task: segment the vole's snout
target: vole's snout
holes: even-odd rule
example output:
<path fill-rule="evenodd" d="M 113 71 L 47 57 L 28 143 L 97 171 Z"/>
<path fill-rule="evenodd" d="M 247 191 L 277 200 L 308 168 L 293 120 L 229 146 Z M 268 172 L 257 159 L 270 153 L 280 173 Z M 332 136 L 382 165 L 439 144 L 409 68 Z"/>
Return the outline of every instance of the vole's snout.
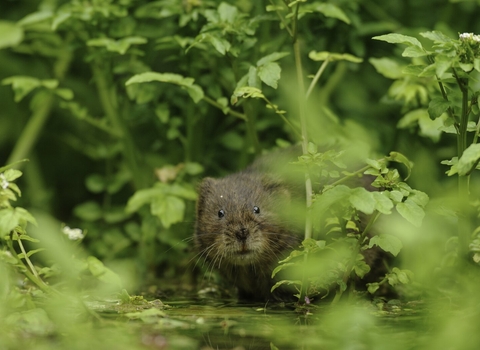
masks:
<path fill-rule="evenodd" d="M 243 242 L 245 242 L 247 238 L 249 235 L 249 230 L 243 227 L 237 231 L 236 230 L 235 235 L 238 241 Z"/>

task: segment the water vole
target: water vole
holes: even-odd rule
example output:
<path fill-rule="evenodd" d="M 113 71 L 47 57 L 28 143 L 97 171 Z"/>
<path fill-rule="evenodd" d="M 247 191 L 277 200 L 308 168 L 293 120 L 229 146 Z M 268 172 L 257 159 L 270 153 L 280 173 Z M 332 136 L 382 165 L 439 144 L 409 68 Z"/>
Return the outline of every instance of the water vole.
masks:
<path fill-rule="evenodd" d="M 217 270 L 226 281 L 238 289 L 240 299 L 253 300 L 291 300 L 295 291 L 283 286 L 270 293 L 271 287 L 278 281 L 271 278 L 272 271 L 282 259 L 299 246 L 302 238 L 303 213 L 299 214 L 295 209 L 304 206 L 303 174 L 299 173 L 300 177 L 292 180 L 289 166 L 279 167 L 277 165 L 285 165 L 295 158 L 289 151 L 260 158 L 243 171 L 219 179 L 205 178 L 200 185 L 195 230 L 195 242 L 200 258 L 205 258 L 207 269 Z M 369 266 L 378 265 L 382 257 L 374 247 L 363 252 L 365 260 Z M 300 205 L 294 201 L 301 201 Z"/>
<path fill-rule="evenodd" d="M 300 244 L 300 238 L 295 234 L 291 224 L 282 215 L 291 204 L 292 190 L 279 177 L 265 172 L 266 161 L 262 158 L 243 171 L 219 179 L 205 178 L 199 186 L 199 198 L 197 204 L 197 212 L 195 232 L 195 242 L 200 255 L 206 260 L 208 269 L 216 269 L 230 283 L 238 288 L 240 299 L 260 300 L 283 299 L 281 289 L 272 295 L 269 291 L 275 282 L 271 277 L 272 271 L 281 259 Z"/>

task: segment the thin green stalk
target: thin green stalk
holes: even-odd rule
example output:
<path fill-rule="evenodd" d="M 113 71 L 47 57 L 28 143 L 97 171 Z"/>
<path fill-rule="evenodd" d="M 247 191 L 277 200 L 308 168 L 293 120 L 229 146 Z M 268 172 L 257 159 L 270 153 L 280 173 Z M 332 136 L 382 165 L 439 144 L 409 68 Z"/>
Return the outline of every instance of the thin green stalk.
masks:
<path fill-rule="evenodd" d="M 204 96 L 203 99 L 204 101 L 217 108 L 222 110 L 223 111 L 224 110 L 229 114 L 242 120 L 247 121 L 247 117 L 243 114 L 235 111 L 229 108 L 228 108 L 225 110 L 225 106 L 224 106 L 212 99 L 207 96 Z"/>
<path fill-rule="evenodd" d="M 28 256 L 26 251 L 20 238 L 18 234 L 17 236 L 17 242 L 24 256 L 24 258 L 33 275 L 37 278 L 40 278 L 36 270 Z"/>
<path fill-rule="evenodd" d="M 301 55 L 300 43 L 298 39 L 298 15 L 300 3 L 297 3 L 293 23 L 293 44 L 296 70 L 298 90 L 299 116 L 301 126 L 302 144 L 302 150 L 303 154 L 308 154 L 308 141 L 307 120 L 305 107 L 306 103 L 306 98 Z M 306 214 L 304 239 L 308 239 L 312 237 L 313 226 L 312 213 L 311 209 L 312 207 L 313 191 L 311 179 L 308 169 L 305 173 L 306 208 Z M 300 293 L 300 303 L 305 299 L 307 287 L 307 282 L 304 274 L 302 277 L 302 283 Z M 305 254 L 304 263 L 306 265 L 308 261 L 308 254 Z"/>
<path fill-rule="evenodd" d="M 22 266 L 23 267 L 22 271 L 29 280 L 39 288 L 39 289 L 48 294 L 53 293 L 58 293 L 58 292 L 49 286 L 44 283 L 39 277 L 37 277 L 32 273 L 29 270 L 25 265 L 22 260 L 18 257 L 17 253 L 13 247 L 12 240 L 7 240 L 7 245 L 12 256 L 16 257 L 17 259 L 18 264 Z"/>
<path fill-rule="evenodd" d="M 357 241 L 353 252 L 351 256 L 351 259 L 346 269 L 342 278 L 344 283 L 347 283 L 355 265 L 356 258 L 360 250 L 362 243 L 367 235 L 369 231 L 380 215 L 380 212 L 376 211 L 375 213 L 371 215 L 369 221 Z M 343 293 L 343 291 L 340 287 L 337 291 L 335 296 L 331 304 L 336 304 L 340 299 Z"/>
<path fill-rule="evenodd" d="M 254 110 L 252 107 L 252 101 L 245 101 L 244 104 L 244 109 L 245 113 L 247 116 L 246 125 L 248 134 L 250 138 L 251 143 L 253 146 L 255 152 L 258 156 L 261 152 L 261 147 L 258 138 L 255 126 L 255 117 Z"/>
<path fill-rule="evenodd" d="M 51 112 L 54 101 L 54 96 L 50 93 L 43 100 L 41 104 L 39 104 L 30 118 L 16 143 L 12 152 L 7 160 L 6 164 L 12 163 L 24 158 L 28 157 L 33 147 L 36 143 Z M 21 168 L 24 164 L 19 164 L 16 168 Z"/>
<path fill-rule="evenodd" d="M 122 150 L 126 160 L 132 173 L 133 181 L 136 189 L 144 188 L 147 184 L 143 181 L 144 176 L 141 172 L 138 164 L 136 148 L 128 129 L 120 115 L 115 93 L 112 85 L 109 81 L 106 75 L 108 71 L 103 66 L 103 62 L 99 59 L 92 62 L 91 66 L 99 97 L 102 107 L 111 124 L 115 130 L 115 133 L 119 135 L 122 145 Z"/>
<path fill-rule="evenodd" d="M 294 36 L 293 32 L 290 28 L 286 22 L 284 18 L 278 10 L 275 11 L 280 20 L 289 34 L 289 35 L 293 37 Z M 274 4 L 273 0 L 270 0 L 270 2 L 272 5 L 272 6 L 276 7 L 275 2 Z M 286 5 L 287 7 L 287 9 L 289 9 L 288 5 Z"/>
<path fill-rule="evenodd" d="M 467 256 L 470 233 L 469 212 L 469 191 L 468 186 L 469 180 L 469 176 L 458 176 L 458 186 L 460 207 L 459 214 L 458 232 L 459 242 L 459 248 L 460 256 L 465 257 Z M 468 114 L 468 79 L 462 79 L 458 77 L 455 71 L 454 72 L 456 79 L 462 93 L 462 113 L 459 128 L 459 132 L 457 136 L 457 145 L 458 159 L 462 156 L 467 146 L 467 136 Z"/>
<path fill-rule="evenodd" d="M 54 104 L 55 99 L 54 95 L 50 93 L 43 99 L 42 103 L 37 106 L 34 111 L 17 141 L 8 159 L 6 164 L 10 164 L 12 163 L 28 157 L 32 149 L 36 143 L 51 112 Z M 60 81 L 63 79 L 70 66 L 72 58 L 71 50 L 65 49 L 58 58 L 53 67 L 54 78 Z M 21 168 L 24 164 L 19 164 L 16 168 Z M 66 43 L 70 42 L 69 41 L 68 37 Z M 65 45 L 66 48 L 69 45 Z"/>
<path fill-rule="evenodd" d="M 308 99 L 314 87 L 327 66 L 329 62 L 329 58 L 327 55 L 327 57 L 320 67 L 313 79 L 307 91 L 306 96 L 305 98 Z"/>

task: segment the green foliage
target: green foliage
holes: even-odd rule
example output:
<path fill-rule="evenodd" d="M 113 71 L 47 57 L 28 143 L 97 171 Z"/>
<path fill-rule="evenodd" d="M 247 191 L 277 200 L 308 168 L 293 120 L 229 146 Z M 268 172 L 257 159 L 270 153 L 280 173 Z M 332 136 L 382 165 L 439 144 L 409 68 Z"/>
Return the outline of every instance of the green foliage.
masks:
<path fill-rule="evenodd" d="M 353 283 L 370 274 L 365 251 L 376 250 L 399 257 L 378 280 L 367 284 L 368 293 L 376 293 L 388 284 L 407 294 L 419 286 L 430 295 L 478 295 L 468 281 L 479 277 L 456 258 L 460 256 L 479 265 L 478 178 L 478 80 L 480 72 L 480 43 L 478 35 L 464 32 L 478 31 L 475 1 L 307 1 L 163 1 L 129 0 L 115 1 L 37 0 L 3 3 L 0 24 L 0 70 L 2 109 L 0 113 L 0 153 L 11 166 L 0 168 L 0 270 L 2 274 L 0 313 L 7 345 L 25 348 L 41 337 L 44 347 L 75 348 L 76 343 L 92 348 L 107 347 L 101 340 L 138 346 L 130 331 L 113 333 L 81 324 L 78 319 L 99 320 L 94 307 L 82 301 L 121 292 L 123 318 L 156 325 L 160 329 L 205 327 L 202 320 L 164 320 L 166 312 L 156 304 L 130 297 L 123 287 L 143 291 L 158 275 L 172 279 L 188 275 L 196 184 L 203 175 L 218 176 L 244 168 L 258 153 L 301 141 L 303 152 L 296 164 L 299 172 L 306 176 L 307 208 L 301 207 L 307 218 L 304 242 L 272 272 L 281 279 L 273 289 L 286 285 L 297 287 L 299 302 L 335 293 L 335 304 Z M 324 316 L 326 329 L 341 330 L 342 336 L 312 345 L 320 347 L 352 347 L 344 341 L 351 338 L 366 348 L 377 348 L 380 337 L 344 336 L 344 325 L 361 322 L 363 329 L 375 329 L 371 316 L 352 309 L 332 312 L 346 319 Z M 169 347 L 196 347 L 195 340 L 174 337 Z M 460 347 L 444 334 L 432 338 L 433 345 Z M 138 279 L 117 274 L 109 266 L 127 266 Z M 143 346 L 158 347 L 154 340 L 142 335 Z M 57 310 L 74 310 L 66 323 Z M 361 177 L 371 179 L 372 188 L 365 189 Z M 71 229 L 53 217 L 80 229 Z M 32 160 L 27 164 L 16 162 L 25 158 Z M 412 347 L 407 341 L 397 348 Z M 96 335 L 85 339 L 87 331 Z"/>

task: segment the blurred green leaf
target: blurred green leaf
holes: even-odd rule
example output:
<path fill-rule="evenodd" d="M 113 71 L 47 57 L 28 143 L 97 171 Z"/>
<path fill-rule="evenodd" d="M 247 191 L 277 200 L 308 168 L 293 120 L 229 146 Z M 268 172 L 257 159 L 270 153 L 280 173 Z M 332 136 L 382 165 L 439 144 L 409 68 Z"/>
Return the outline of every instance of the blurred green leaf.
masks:
<path fill-rule="evenodd" d="M 202 89 L 200 86 L 193 84 L 195 79 L 172 73 L 145 72 L 140 74 L 135 75 L 128 80 L 125 84 L 127 86 L 133 84 L 151 82 L 161 82 L 172 83 L 178 85 L 187 90 L 187 91 L 196 104 L 203 98 L 204 94 Z"/>
<path fill-rule="evenodd" d="M 94 277 L 101 281 L 114 286 L 118 288 L 122 288 L 122 282 L 119 276 L 111 270 L 105 266 L 102 262 L 95 257 L 89 256 L 87 259 L 88 268 Z"/>
<path fill-rule="evenodd" d="M 165 228 L 169 228 L 172 224 L 177 223 L 183 221 L 185 209 L 185 204 L 184 200 L 175 196 L 169 195 L 164 195 L 166 196 L 156 198 L 152 201 L 151 206 L 151 211 L 153 215 L 157 216 L 161 220 L 162 224 Z"/>
<path fill-rule="evenodd" d="M 423 48 L 419 40 L 414 37 L 404 35 L 395 33 L 390 33 L 392 34 L 388 34 L 374 37 L 371 39 L 383 41 L 390 43 L 399 44 L 404 44 L 410 46 L 415 46 L 419 48 Z"/>
<path fill-rule="evenodd" d="M 344 53 L 342 54 L 323 51 L 321 52 L 313 51 L 309 52 L 309 58 L 315 61 L 323 61 L 327 60 L 332 61 L 336 61 L 343 60 L 355 63 L 359 63 L 363 61 L 363 59 L 352 55 Z"/>
<path fill-rule="evenodd" d="M 459 175 L 467 175 L 471 171 L 475 164 L 479 163 L 480 155 L 480 144 L 472 144 L 467 147 L 458 161 L 457 166 L 457 170 Z"/>
<path fill-rule="evenodd" d="M 368 191 L 363 187 L 359 187 L 352 190 L 349 196 L 349 200 L 353 207 L 358 210 L 366 214 L 372 214 L 375 209 L 377 203 L 372 193 Z"/>
<path fill-rule="evenodd" d="M 396 205 L 396 208 L 399 214 L 416 227 L 420 227 L 422 223 L 425 213 L 423 209 L 414 201 L 408 198 L 404 201 L 406 202 L 401 202 Z"/>
<path fill-rule="evenodd" d="M 443 98 L 441 97 L 436 97 L 438 98 L 433 98 L 430 102 L 428 107 L 428 111 L 429 115 L 432 120 L 437 118 L 443 114 L 451 105 L 451 103 Z"/>
<path fill-rule="evenodd" d="M 398 79 L 402 78 L 404 73 L 401 65 L 396 61 L 392 59 L 386 58 L 370 58 L 369 61 L 375 68 L 377 72 L 390 79 Z"/>
<path fill-rule="evenodd" d="M 280 79 L 281 69 L 279 65 L 275 62 L 268 62 L 258 68 L 258 75 L 263 82 L 268 85 L 276 89 L 278 86 L 278 80 Z"/>
<path fill-rule="evenodd" d="M 338 19 L 348 24 L 352 23 L 351 22 L 347 15 L 346 15 L 342 9 L 335 5 L 330 3 L 316 3 L 312 8 L 312 9 L 321 13 L 325 16 Z"/>
<path fill-rule="evenodd" d="M 368 248 L 372 248 L 375 244 L 383 250 L 397 256 L 401 250 L 403 246 L 401 240 L 396 237 L 392 235 L 388 234 L 379 234 L 381 235 L 376 235 L 370 238 Z"/>
<path fill-rule="evenodd" d="M 88 40 L 87 44 L 88 46 L 105 47 L 107 51 L 116 52 L 120 54 L 120 55 L 124 55 L 127 51 L 132 45 L 138 45 L 147 43 L 147 39 L 143 37 L 135 36 L 131 36 L 133 37 L 128 37 L 116 40 L 109 38 L 97 38 Z"/>
<path fill-rule="evenodd" d="M 24 32 L 22 27 L 12 22 L 5 21 L 1 20 L 0 23 L 0 50 L 6 48 L 11 47 L 15 47 L 23 41 L 24 36 Z"/>

